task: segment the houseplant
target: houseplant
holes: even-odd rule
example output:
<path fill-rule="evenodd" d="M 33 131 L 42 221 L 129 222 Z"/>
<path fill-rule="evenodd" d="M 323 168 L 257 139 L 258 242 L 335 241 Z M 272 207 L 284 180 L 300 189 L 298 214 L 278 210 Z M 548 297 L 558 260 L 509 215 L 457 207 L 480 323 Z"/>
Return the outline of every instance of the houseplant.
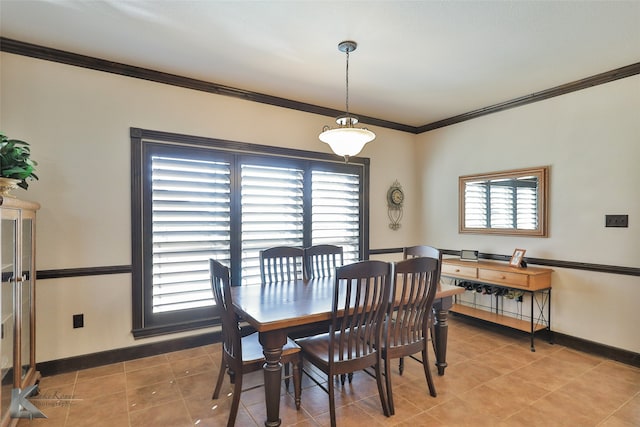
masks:
<path fill-rule="evenodd" d="M 5 134 L 0 131 L 0 182 L 0 194 L 5 195 L 12 189 L 18 186 L 28 190 L 28 184 L 27 179 L 32 180 L 39 179 L 35 173 L 35 166 L 38 164 L 30 158 L 31 154 L 29 144 L 24 141 L 13 139 L 9 139 Z"/>

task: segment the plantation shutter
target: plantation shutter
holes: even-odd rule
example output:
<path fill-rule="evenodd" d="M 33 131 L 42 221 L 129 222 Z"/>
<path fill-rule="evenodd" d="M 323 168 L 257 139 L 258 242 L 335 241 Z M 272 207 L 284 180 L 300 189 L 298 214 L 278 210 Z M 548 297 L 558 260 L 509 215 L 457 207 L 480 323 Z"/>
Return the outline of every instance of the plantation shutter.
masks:
<path fill-rule="evenodd" d="M 286 246 L 303 247 L 303 217 L 304 171 L 300 169 L 284 167 L 275 167 L 247 164 L 241 164 L 241 199 L 242 233 L 241 239 L 242 255 L 242 285 L 261 283 L 259 263 L 259 250 L 275 246 Z"/>
<path fill-rule="evenodd" d="M 510 185 L 513 180 L 505 181 L 496 180 L 491 182 L 490 187 L 490 228 L 515 228 L 515 188 Z"/>
<path fill-rule="evenodd" d="M 518 184 L 517 189 L 517 228 L 522 229 L 535 230 L 538 226 L 538 180 L 534 177 L 526 177 L 517 180 Z"/>
<path fill-rule="evenodd" d="M 213 258 L 229 266 L 230 242 L 230 163 L 199 160 L 174 156 L 155 155 L 151 157 L 152 231 L 152 312 L 159 313 L 214 305 L 209 279 L 209 259 Z"/>
<path fill-rule="evenodd" d="M 465 210 L 466 214 L 465 219 L 465 227 L 470 228 L 486 228 L 488 223 L 487 205 L 488 207 L 487 181 L 479 182 L 468 183 L 465 187 Z"/>
<path fill-rule="evenodd" d="M 360 201 L 360 180 L 359 175 L 319 171 L 312 171 L 312 245 L 331 244 L 343 247 L 345 264 L 359 260 L 359 251 Z"/>

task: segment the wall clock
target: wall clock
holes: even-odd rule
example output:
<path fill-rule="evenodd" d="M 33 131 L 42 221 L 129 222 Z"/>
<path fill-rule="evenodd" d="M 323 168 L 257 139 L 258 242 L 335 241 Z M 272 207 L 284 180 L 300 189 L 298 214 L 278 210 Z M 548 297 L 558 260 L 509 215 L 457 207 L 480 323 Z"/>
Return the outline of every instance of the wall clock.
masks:
<path fill-rule="evenodd" d="M 400 220 L 402 219 L 403 213 L 404 192 L 400 184 L 396 179 L 387 192 L 387 196 L 388 214 L 390 221 L 389 227 L 394 230 L 396 230 L 401 227 Z"/>

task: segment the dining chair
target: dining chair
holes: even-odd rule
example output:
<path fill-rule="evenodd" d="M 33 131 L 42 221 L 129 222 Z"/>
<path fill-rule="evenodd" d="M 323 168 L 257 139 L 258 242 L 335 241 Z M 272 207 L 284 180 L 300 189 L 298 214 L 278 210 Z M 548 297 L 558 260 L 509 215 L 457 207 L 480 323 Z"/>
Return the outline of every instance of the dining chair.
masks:
<path fill-rule="evenodd" d="M 287 246 L 277 246 L 259 251 L 261 280 L 263 284 L 286 281 L 294 281 L 303 276 L 303 258 L 304 252 L 303 248 Z"/>
<path fill-rule="evenodd" d="M 426 257 L 438 259 L 437 283 L 440 283 L 442 263 L 442 252 L 438 249 L 434 247 L 426 245 L 415 245 L 417 246 L 403 247 L 403 259 L 407 259 L 415 257 Z M 435 313 L 431 312 L 430 315 L 432 317 L 431 322 L 431 331 L 432 343 L 435 353 L 435 341 L 432 339 L 435 335 L 435 323 L 434 321 Z M 399 367 L 400 375 L 402 375 L 404 368 L 404 359 L 402 356 L 399 361 Z"/>
<path fill-rule="evenodd" d="M 436 390 L 431 374 L 428 356 L 427 342 L 432 320 L 431 313 L 437 289 L 437 275 L 439 264 L 438 258 L 416 257 L 394 263 L 394 275 L 392 295 L 394 303 L 389 306 L 382 344 L 380 349 L 382 358 L 384 362 L 387 397 L 390 414 L 394 414 L 390 360 L 394 358 L 400 358 L 422 352 L 422 363 L 426 379 L 431 396 L 436 397 Z"/>
<path fill-rule="evenodd" d="M 322 386 L 329 395 L 331 426 L 336 427 L 336 413 L 334 391 L 337 376 L 374 367 L 379 395 L 384 414 L 389 416 L 382 376 L 380 347 L 382 340 L 382 329 L 390 296 L 392 273 L 392 263 L 374 260 L 365 260 L 337 268 L 334 279 L 334 283 L 331 324 L 328 333 L 302 338 L 296 341 L 302 349 L 304 358 L 327 375 L 328 390 Z"/>
<path fill-rule="evenodd" d="M 315 278 L 331 277 L 334 273 L 335 269 L 343 265 L 343 246 L 324 244 L 310 246 L 304 249 L 304 277 L 305 281 Z"/>
<path fill-rule="evenodd" d="M 220 368 L 212 398 L 218 400 L 226 368 L 233 386 L 232 400 L 227 427 L 233 427 L 237 416 L 242 388 L 243 374 L 259 370 L 263 367 L 265 360 L 258 338 L 258 333 L 254 333 L 241 337 L 237 316 L 234 311 L 231 297 L 229 269 L 217 261 L 210 259 L 210 279 L 215 303 L 219 308 L 222 324 L 222 359 L 220 363 Z M 296 409 L 300 409 L 301 397 L 301 385 L 302 357 L 300 347 L 289 338 L 282 351 L 281 362 L 287 366 L 290 362 L 293 367 L 294 394 Z"/>

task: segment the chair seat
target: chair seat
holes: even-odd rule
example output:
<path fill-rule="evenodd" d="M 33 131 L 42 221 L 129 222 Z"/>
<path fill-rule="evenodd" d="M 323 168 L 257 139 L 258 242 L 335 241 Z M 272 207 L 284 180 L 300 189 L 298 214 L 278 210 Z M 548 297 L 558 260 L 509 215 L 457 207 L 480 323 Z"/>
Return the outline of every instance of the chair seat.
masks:
<path fill-rule="evenodd" d="M 328 351 L 330 337 L 328 333 L 297 339 L 296 344 L 306 353 L 311 357 L 328 365 L 329 358 Z"/>
<path fill-rule="evenodd" d="M 304 353 L 305 357 L 318 363 L 325 367 L 329 365 L 329 352 L 330 334 L 326 333 L 295 340 L 300 347 Z M 343 372 L 348 373 L 366 368 L 375 364 L 377 356 L 375 352 L 363 357 L 356 354 L 355 349 L 352 350 L 350 356 L 346 348 L 340 360 L 339 350 L 336 344 L 334 350 L 333 358 L 336 368 L 336 372 Z M 346 365 L 350 365 L 348 369 L 339 369 L 339 365 Z M 341 338 L 339 332 L 335 337 L 336 342 Z"/>
<path fill-rule="evenodd" d="M 256 332 L 242 338 L 242 356 L 243 364 L 250 364 L 253 362 L 264 362 L 263 348 L 259 341 L 259 334 Z M 287 338 L 287 342 L 283 347 L 282 357 L 285 358 L 300 351 L 300 347 L 291 339 Z"/>

